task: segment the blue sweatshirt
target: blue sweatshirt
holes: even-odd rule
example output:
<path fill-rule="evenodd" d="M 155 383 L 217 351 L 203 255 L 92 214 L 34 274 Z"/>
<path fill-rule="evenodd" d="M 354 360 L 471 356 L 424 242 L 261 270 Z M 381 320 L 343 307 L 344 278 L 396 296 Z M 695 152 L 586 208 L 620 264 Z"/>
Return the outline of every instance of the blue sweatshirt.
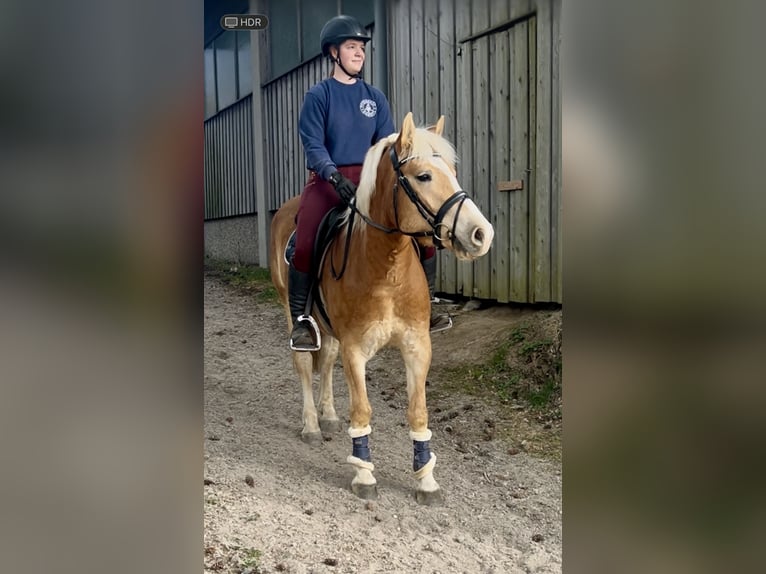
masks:
<path fill-rule="evenodd" d="M 362 164 L 366 153 L 373 144 L 394 132 L 388 101 L 380 90 L 359 79 L 353 84 L 344 84 L 331 77 L 313 86 L 306 94 L 299 118 L 299 129 L 308 169 L 315 171 L 326 181 L 338 166 Z"/>

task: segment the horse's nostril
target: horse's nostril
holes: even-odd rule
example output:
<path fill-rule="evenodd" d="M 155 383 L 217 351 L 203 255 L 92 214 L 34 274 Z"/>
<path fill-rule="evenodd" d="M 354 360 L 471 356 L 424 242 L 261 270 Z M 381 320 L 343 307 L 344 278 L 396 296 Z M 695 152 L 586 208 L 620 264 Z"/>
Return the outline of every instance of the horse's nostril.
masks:
<path fill-rule="evenodd" d="M 474 237 L 474 241 L 478 244 L 482 244 L 484 240 L 484 231 L 480 228 L 476 228 L 473 235 Z"/>

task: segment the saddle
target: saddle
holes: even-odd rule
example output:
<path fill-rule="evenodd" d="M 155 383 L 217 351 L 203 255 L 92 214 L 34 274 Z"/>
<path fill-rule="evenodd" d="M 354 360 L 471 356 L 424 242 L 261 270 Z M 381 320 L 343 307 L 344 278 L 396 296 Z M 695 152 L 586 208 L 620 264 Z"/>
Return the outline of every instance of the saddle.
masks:
<path fill-rule="evenodd" d="M 340 231 L 348 221 L 348 213 L 345 207 L 336 206 L 330 209 L 321 221 L 315 238 L 312 255 L 312 267 L 310 271 L 312 279 L 312 284 L 307 302 L 305 314 L 309 316 L 311 310 L 314 305 L 331 331 L 333 329 L 320 295 L 319 284 L 327 252 Z M 294 230 L 289 238 L 285 247 L 284 257 L 288 265 L 292 265 L 292 259 L 295 249 L 295 238 L 296 234 Z"/>

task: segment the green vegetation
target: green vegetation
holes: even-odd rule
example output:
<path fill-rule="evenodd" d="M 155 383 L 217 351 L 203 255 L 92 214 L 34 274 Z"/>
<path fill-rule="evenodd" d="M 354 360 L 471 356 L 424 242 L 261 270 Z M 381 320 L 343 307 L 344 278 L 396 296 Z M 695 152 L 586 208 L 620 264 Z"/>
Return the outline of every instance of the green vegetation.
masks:
<path fill-rule="evenodd" d="M 246 548 L 241 550 L 241 556 L 239 561 L 241 567 L 245 568 L 249 568 L 258 569 L 260 560 L 262 554 L 261 551 L 253 548 Z"/>
<path fill-rule="evenodd" d="M 531 320 L 510 331 L 507 336 L 483 362 L 451 368 L 446 372 L 449 386 L 477 395 L 488 393 L 495 395 L 501 402 L 521 406 L 532 411 L 539 420 L 557 420 L 561 418 L 561 333 L 560 324 L 542 321 L 536 322 Z"/>
<path fill-rule="evenodd" d="M 252 265 L 214 259 L 205 257 L 205 272 L 210 275 L 215 276 L 236 287 L 244 289 L 253 294 L 257 302 L 279 302 L 278 295 L 272 284 L 269 270 Z"/>

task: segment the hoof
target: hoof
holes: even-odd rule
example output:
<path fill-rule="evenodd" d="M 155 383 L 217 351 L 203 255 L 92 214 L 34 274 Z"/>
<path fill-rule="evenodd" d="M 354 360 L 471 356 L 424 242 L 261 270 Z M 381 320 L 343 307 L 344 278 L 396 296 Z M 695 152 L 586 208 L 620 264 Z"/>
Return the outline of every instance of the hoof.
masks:
<path fill-rule="evenodd" d="M 301 440 L 305 443 L 311 445 L 319 445 L 323 443 L 323 438 L 321 432 L 314 432 L 312 433 L 301 433 Z"/>
<path fill-rule="evenodd" d="M 378 498 L 377 485 L 375 484 L 369 485 L 356 483 L 358 484 L 352 484 L 352 490 L 354 494 L 358 497 L 362 499 L 369 500 L 374 500 Z"/>
<path fill-rule="evenodd" d="M 442 505 L 444 501 L 441 489 L 438 489 L 434 491 L 416 491 L 416 499 L 418 504 L 429 506 L 435 506 Z"/>
<path fill-rule="evenodd" d="M 342 422 L 338 419 L 320 419 L 319 423 L 321 431 L 327 433 L 336 433 L 341 431 L 343 427 Z"/>

